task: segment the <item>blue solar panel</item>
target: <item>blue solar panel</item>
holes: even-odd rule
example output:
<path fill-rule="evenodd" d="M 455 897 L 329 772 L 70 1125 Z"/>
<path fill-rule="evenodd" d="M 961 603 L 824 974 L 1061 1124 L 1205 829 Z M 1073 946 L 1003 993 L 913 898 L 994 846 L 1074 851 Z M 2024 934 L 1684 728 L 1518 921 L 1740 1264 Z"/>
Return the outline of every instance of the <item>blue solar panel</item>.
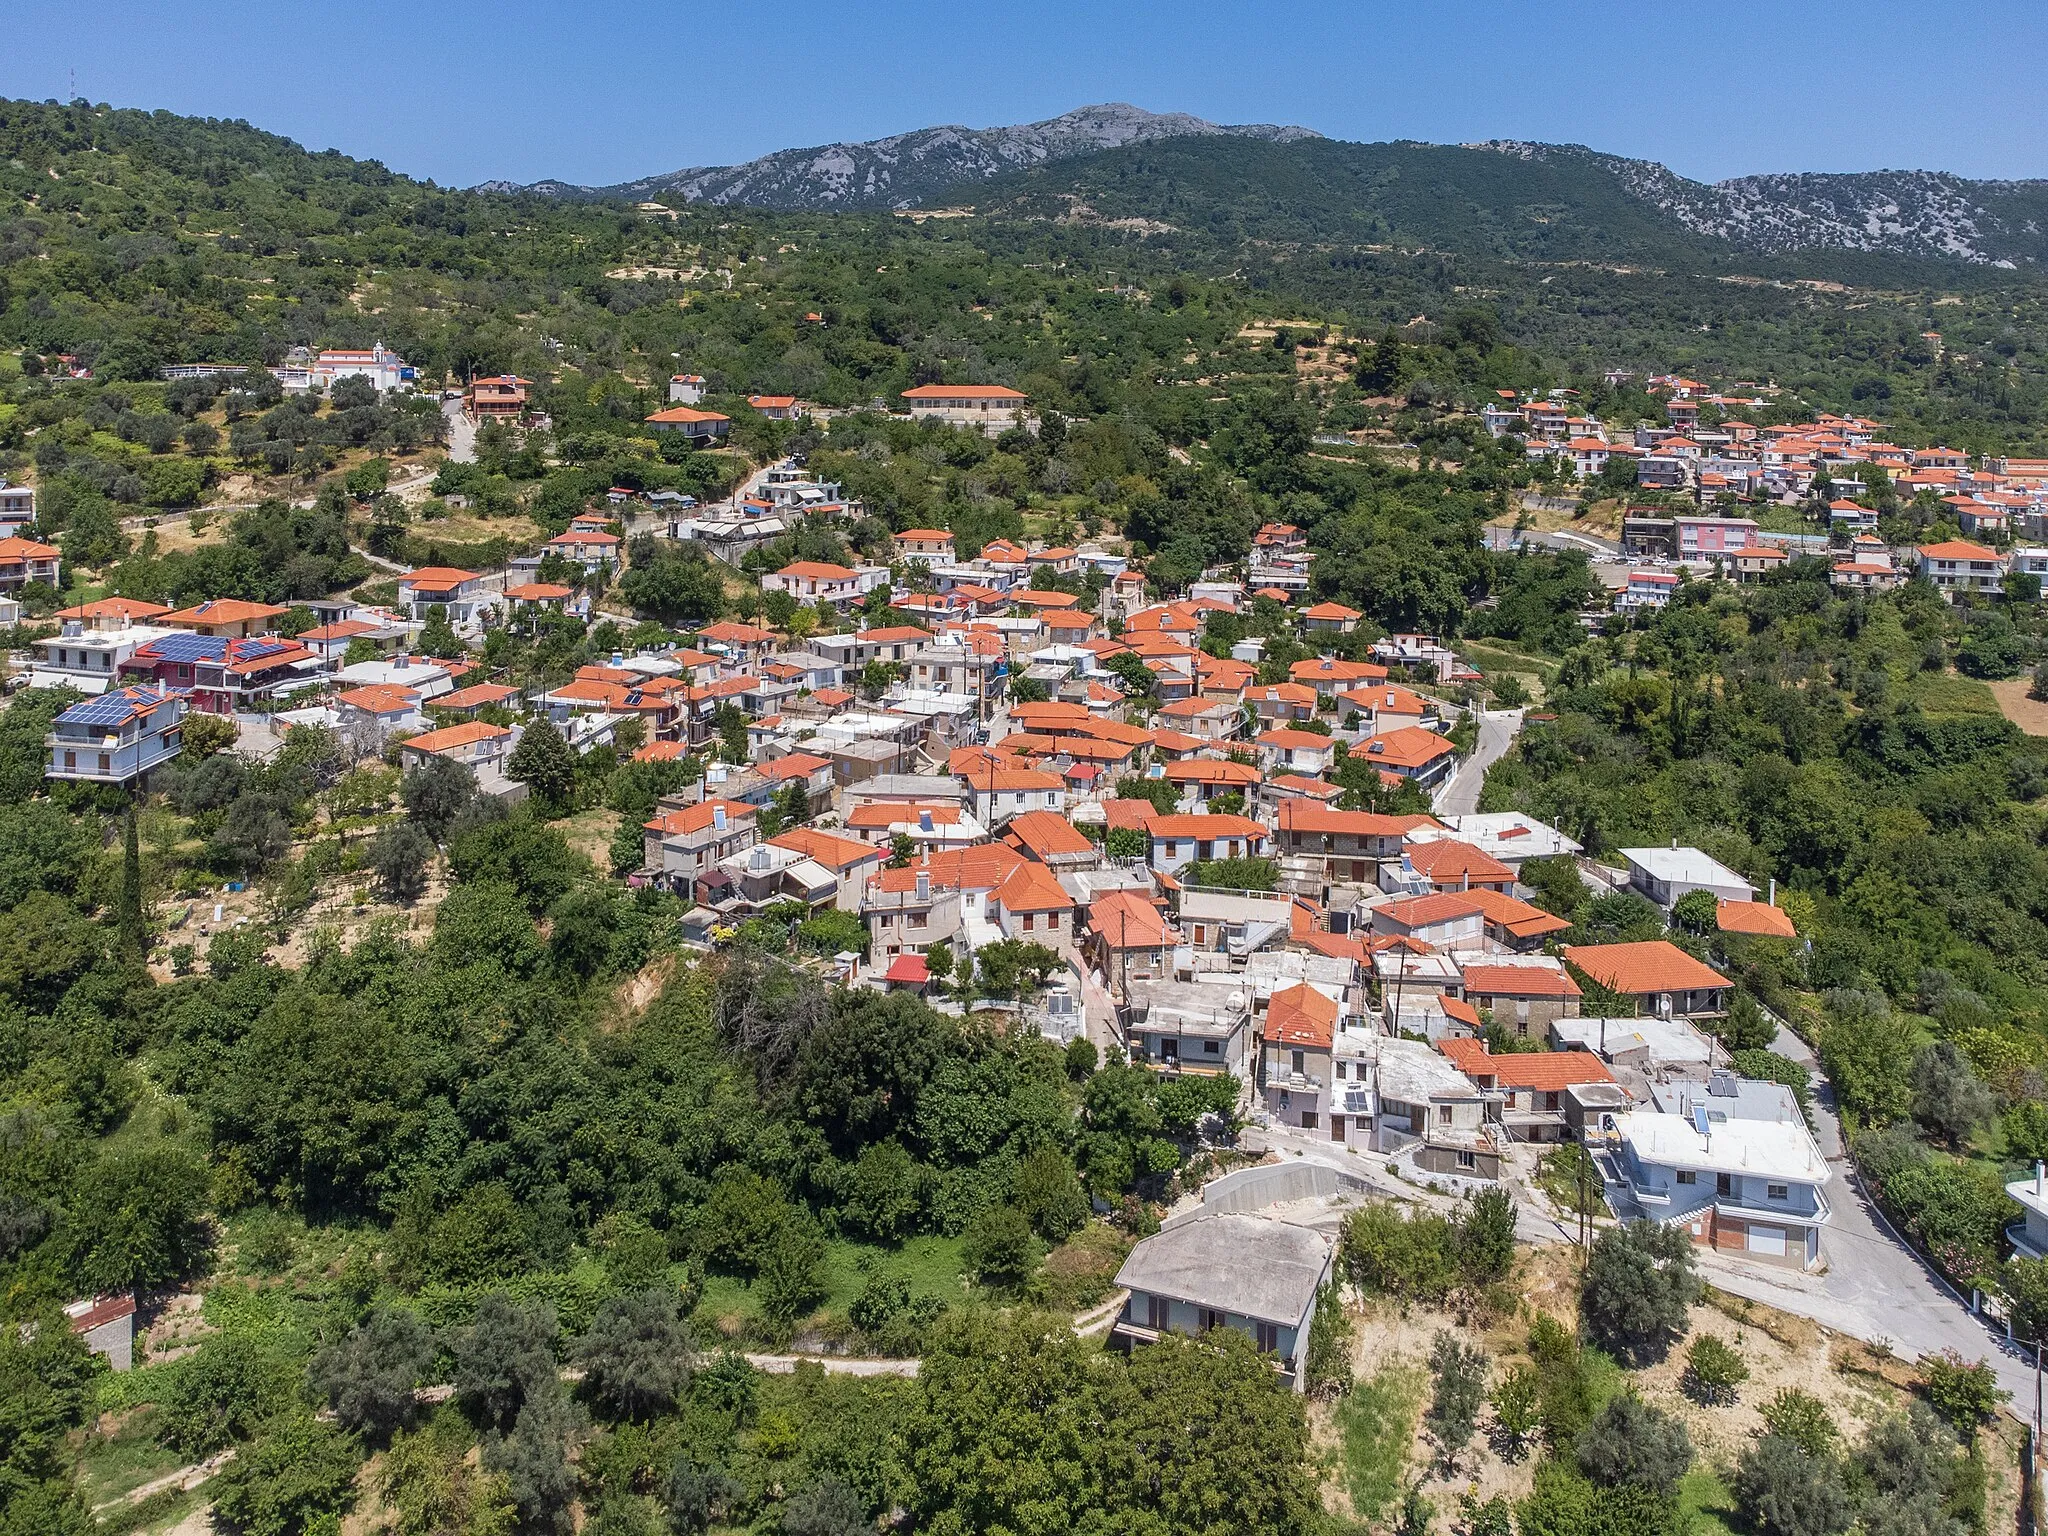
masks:
<path fill-rule="evenodd" d="M 153 641 L 147 648 L 157 659 L 180 663 L 219 659 L 226 654 L 228 646 L 227 638 L 175 632 Z"/>
<path fill-rule="evenodd" d="M 137 690 L 133 693 L 125 690 L 78 703 L 59 715 L 59 722 L 80 725 L 117 726 L 125 722 L 139 710 L 151 707 L 160 699 L 158 695 L 147 690 Z"/>
<path fill-rule="evenodd" d="M 269 639 L 253 639 L 244 642 L 238 653 L 238 659 L 249 660 L 260 659 L 277 654 L 293 648 L 293 643 Z"/>

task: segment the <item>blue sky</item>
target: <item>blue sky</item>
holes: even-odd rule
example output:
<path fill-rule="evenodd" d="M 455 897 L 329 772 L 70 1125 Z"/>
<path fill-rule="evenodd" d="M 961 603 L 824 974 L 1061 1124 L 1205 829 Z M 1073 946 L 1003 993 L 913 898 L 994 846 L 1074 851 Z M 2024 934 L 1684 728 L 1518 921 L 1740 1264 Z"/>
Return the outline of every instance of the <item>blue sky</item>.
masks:
<path fill-rule="evenodd" d="M 1434 0 L 1225 4 L 1204 0 L 935 5 L 793 1 L 735 8 L 672 0 L 359 0 L 346 4 L 307 0 L 0 0 L 0 95 L 45 99 L 77 92 L 95 101 L 233 118 L 456 186 L 496 176 L 606 183 L 690 165 L 728 163 L 771 150 L 957 121 L 979 126 L 1032 120 L 1095 101 L 1120 100 L 1227 121 L 1297 121 L 1338 138 L 1455 141 L 1502 137 L 1566 141 L 1657 159 L 1700 179 L 1774 170 L 1945 169 L 1976 176 L 2048 177 L 2048 35 L 2039 0 L 1992 3 L 1610 3 L 1485 6 Z"/>

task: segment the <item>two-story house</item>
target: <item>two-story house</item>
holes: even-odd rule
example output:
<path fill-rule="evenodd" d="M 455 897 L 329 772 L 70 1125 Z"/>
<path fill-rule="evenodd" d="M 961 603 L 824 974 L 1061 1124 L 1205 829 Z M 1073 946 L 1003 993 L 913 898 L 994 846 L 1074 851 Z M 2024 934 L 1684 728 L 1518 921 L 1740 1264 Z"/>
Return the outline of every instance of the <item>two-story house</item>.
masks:
<path fill-rule="evenodd" d="M 1276 836 L 1277 852 L 1284 857 L 1321 859 L 1326 878 L 1356 882 L 1377 882 L 1380 861 L 1401 857 L 1404 839 L 1418 828 L 1438 825 L 1427 815 L 1391 815 L 1336 810 L 1312 798 L 1284 799 L 1278 804 Z"/>
<path fill-rule="evenodd" d="M 1303 730 L 1281 727 L 1268 730 L 1255 739 L 1267 775 L 1297 774 L 1315 778 L 1329 772 L 1334 764 L 1336 743 L 1332 737 Z"/>
<path fill-rule="evenodd" d="M 1787 1118 L 1759 1119 L 1716 1112 L 1711 1096 L 1694 1100 L 1685 1114 L 1636 1111 L 1615 1115 L 1614 1128 L 1629 1199 L 1644 1216 L 1683 1228 L 1697 1243 L 1796 1268 L 1813 1269 L 1821 1260 L 1821 1230 L 1832 1213 L 1824 1191 L 1831 1172 L 1813 1137 L 1795 1111 Z"/>
<path fill-rule="evenodd" d="M 851 568 L 825 561 L 797 561 L 760 578 L 764 592 L 782 591 L 805 603 L 825 602 L 837 606 L 845 606 L 860 601 L 870 592 L 887 584 L 889 577 L 887 568 L 866 566 Z"/>
<path fill-rule="evenodd" d="M 1148 837 L 1148 865 L 1156 872 L 1175 876 L 1192 862 L 1266 856 L 1271 850 L 1271 838 L 1264 825 L 1241 815 L 1177 815 L 1151 816 L 1144 827 Z"/>
<path fill-rule="evenodd" d="M 1250 1214 L 1206 1213 L 1181 1222 L 1137 1243 L 1115 1279 L 1128 1296 L 1112 1328 L 1112 1344 L 1127 1350 L 1157 1341 L 1164 1333 L 1197 1334 L 1225 1326 L 1250 1336 L 1261 1353 L 1270 1356 L 1281 1379 L 1299 1392 L 1304 1386 L 1301 1363 L 1306 1357 L 1319 1291 L 1329 1281 L 1334 1252 L 1332 1241 L 1309 1228 Z"/>
<path fill-rule="evenodd" d="M 129 686 L 78 702 L 57 715 L 44 741 L 48 754 L 46 777 L 65 781 L 126 785 L 144 782 L 153 769 L 177 757 L 182 748 L 183 697 L 170 689 Z"/>
<path fill-rule="evenodd" d="M 1339 1012 L 1338 1002 L 1306 983 L 1275 991 L 1269 999 L 1262 1033 L 1263 1043 L 1260 1078 L 1265 1110 L 1281 1124 L 1312 1130 L 1320 1128 L 1333 1081 L 1333 1050 Z"/>
<path fill-rule="evenodd" d="M 1952 601 L 1957 594 L 1998 596 L 2002 591 L 2006 565 L 2005 557 L 1996 550 L 1962 540 L 1952 540 L 1916 548 L 1914 554 L 1919 573 Z"/>
<path fill-rule="evenodd" d="M 60 579 L 61 551 L 56 547 L 17 535 L 0 538 L 0 591 L 14 591 L 32 582 L 56 587 Z"/>
<path fill-rule="evenodd" d="M 693 890 L 696 878 L 723 860 L 752 846 L 758 839 L 758 808 L 720 797 L 681 807 L 665 808 L 644 824 L 643 866 L 663 884 L 682 891 Z"/>

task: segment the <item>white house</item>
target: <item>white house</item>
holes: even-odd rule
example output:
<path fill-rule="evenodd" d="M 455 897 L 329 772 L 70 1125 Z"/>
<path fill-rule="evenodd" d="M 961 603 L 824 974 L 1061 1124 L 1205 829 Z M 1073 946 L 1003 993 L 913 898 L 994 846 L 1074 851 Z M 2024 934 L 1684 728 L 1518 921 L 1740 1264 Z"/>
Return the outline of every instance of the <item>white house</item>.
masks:
<path fill-rule="evenodd" d="M 1693 1101 L 1687 1114 L 1634 1111 L 1615 1116 L 1614 1129 L 1629 1200 L 1643 1216 L 1683 1227 L 1696 1243 L 1795 1268 L 1813 1268 L 1821 1258 L 1821 1229 L 1831 1214 L 1823 1189 L 1831 1176 L 1825 1159 L 1797 1111 L 1778 1119 L 1748 1118 L 1716 1108 L 1711 1095 Z"/>
<path fill-rule="evenodd" d="M 184 695 L 168 689 L 130 686 L 73 705 L 57 716 L 45 741 L 49 754 L 45 777 L 62 780 L 127 785 L 145 778 L 152 769 L 176 757 L 182 749 L 182 721 L 186 707 Z"/>
<path fill-rule="evenodd" d="M 1698 848 L 1671 846 L 1619 850 L 1628 866 L 1631 886 L 1667 912 L 1689 893 L 1706 889 L 1722 899 L 1746 902 L 1754 900 L 1756 889 L 1743 877 Z"/>
<path fill-rule="evenodd" d="M 1661 608 L 1668 605 L 1680 579 L 1676 573 L 1656 570 L 1638 569 L 1628 572 L 1626 585 L 1615 599 L 1616 607 L 1623 610 L 1642 608 Z"/>
<path fill-rule="evenodd" d="M 379 393 L 410 385 L 416 377 L 416 370 L 378 341 L 369 349 L 335 349 L 320 352 L 312 363 L 312 380 L 315 386 L 326 389 L 345 377 L 361 377 L 367 379 Z"/>
<path fill-rule="evenodd" d="M 850 568 L 830 562 L 798 561 L 761 577 L 763 591 L 783 591 L 803 602 L 823 601 L 837 605 L 852 604 L 890 581 L 887 567 L 866 566 Z"/>

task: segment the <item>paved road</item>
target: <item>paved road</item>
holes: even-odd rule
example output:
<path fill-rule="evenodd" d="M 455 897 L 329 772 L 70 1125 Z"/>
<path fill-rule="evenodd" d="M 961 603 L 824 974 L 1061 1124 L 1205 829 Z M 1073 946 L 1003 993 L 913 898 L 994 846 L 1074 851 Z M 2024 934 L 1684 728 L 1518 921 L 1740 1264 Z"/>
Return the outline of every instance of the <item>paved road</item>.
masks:
<path fill-rule="evenodd" d="M 2022 1417 L 2031 1417 L 2034 1389 L 2032 1363 L 2007 1347 L 1909 1248 L 1893 1237 L 1850 1172 L 1831 1087 L 1817 1071 L 1813 1116 L 1817 1140 L 1833 1171 L 1826 1193 L 1833 1212 L 1821 1238 L 1828 1268 L 1819 1276 L 1798 1275 L 1712 1253 L 1702 1253 L 1702 1273 L 1719 1288 L 1800 1315 L 1869 1342 L 1885 1342 L 1906 1359 L 1951 1348 L 1967 1359 L 1989 1358 Z M 1799 1038 L 1781 1027 L 1772 1048 L 1814 1069 L 1813 1054 Z"/>
<path fill-rule="evenodd" d="M 475 448 L 476 426 L 465 414 L 460 400 L 445 401 L 441 410 L 447 423 L 448 437 L 448 457 L 453 462 L 463 463 L 474 462 L 476 458 Z"/>
<path fill-rule="evenodd" d="M 1476 813 L 1487 769 L 1508 751 L 1523 724 L 1523 710 L 1478 711 L 1479 737 L 1473 753 L 1463 761 L 1435 797 L 1435 809 L 1444 816 Z"/>

